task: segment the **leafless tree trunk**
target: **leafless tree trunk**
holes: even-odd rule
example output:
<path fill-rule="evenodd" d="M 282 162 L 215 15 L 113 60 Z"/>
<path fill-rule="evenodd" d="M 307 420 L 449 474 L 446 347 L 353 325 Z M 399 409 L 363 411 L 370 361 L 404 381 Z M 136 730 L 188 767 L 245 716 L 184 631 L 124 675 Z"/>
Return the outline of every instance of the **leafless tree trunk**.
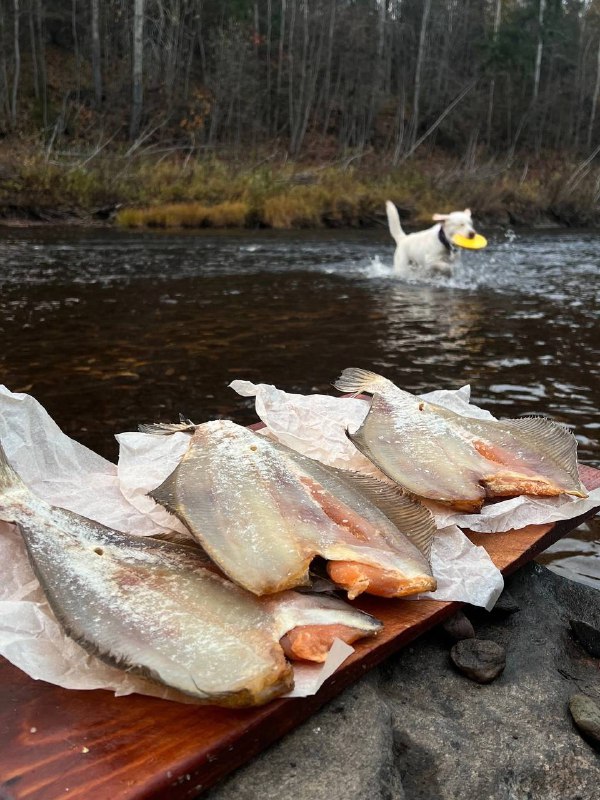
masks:
<path fill-rule="evenodd" d="M 302 4 L 303 18 L 303 38 L 300 71 L 300 83 L 298 94 L 297 106 L 292 125 L 291 146 L 290 148 L 292 153 L 297 153 L 300 147 L 303 135 L 302 131 L 305 112 L 307 81 L 308 53 L 309 41 L 308 18 L 308 0 L 303 0 Z"/>
<path fill-rule="evenodd" d="M 181 21 L 181 5 L 180 0 L 172 0 L 171 5 L 166 48 L 166 60 L 164 81 L 169 105 L 171 107 L 173 100 L 173 95 L 179 52 L 179 36 Z M 134 58 L 135 56 L 135 49 L 136 25 L 140 24 L 138 18 L 138 1 L 134 0 Z M 143 22 L 142 24 L 139 47 L 143 49 Z M 143 19 L 143 2 L 142 4 L 142 21 Z"/>
<path fill-rule="evenodd" d="M 71 17 L 71 28 L 73 40 L 75 65 L 76 99 L 79 103 L 80 95 L 80 69 L 81 71 L 79 45 L 77 25 L 77 0 L 72 0 Z"/>
<path fill-rule="evenodd" d="M 324 118 L 323 129 L 323 134 L 326 134 L 328 129 L 331 110 L 330 103 L 332 58 L 334 42 L 335 19 L 336 9 L 336 0 L 331 0 L 331 4 L 328 31 L 328 41 L 324 80 L 323 99 Z"/>
<path fill-rule="evenodd" d="M 400 90 L 400 99 L 397 106 L 396 123 L 395 143 L 392 158 L 392 162 L 394 166 L 397 166 L 400 160 L 404 144 L 405 128 L 404 120 L 405 116 L 405 88 L 403 83 Z"/>
<path fill-rule="evenodd" d="M 202 0 L 197 0 L 197 4 L 198 8 L 197 13 L 197 35 L 200 54 L 202 76 L 203 80 L 206 80 L 207 65 L 206 60 L 206 53 L 203 34 L 203 15 L 202 17 L 203 5 Z"/>
<path fill-rule="evenodd" d="M 99 14 L 99 0 L 91 0 L 91 28 L 92 50 L 92 68 L 95 99 L 96 104 L 99 108 L 102 102 L 102 84 L 101 61 L 100 33 Z"/>
<path fill-rule="evenodd" d="M 369 113 L 365 128 L 364 136 L 366 139 L 373 127 L 377 108 L 384 81 L 384 59 L 385 25 L 387 8 L 385 0 L 382 0 L 379 5 L 377 32 L 376 59 L 374 74 L 374 83 L 369 106 Z"/>
<path fill-rule="evenodd" d="M 453 109 L 471 90 L 475 86 L 476 78 L 466 86 L 444 110 L 431 126 L 427 130 L 411 147 L 406 154 L 404 158 L 409 158 L 416 150 L 439 126 L 443 120 Z"/>
<path fill-rule="evenodd" d="M 294 128 L 294 39 L 295 27 L 296 3 L 292 2 L 290 21 L 290 25 L 288 37 L 289 42 L 288 51 L 288 109 L 289 107 L 288 123 L 290 134 Z"/>
<path fill-rule="evenodd" d="M 45 34 L 44 29 L 42 0 L 36 0 L 36 23 L 38 47 L 38 57 L 39 81 L 41 93 L 43 122 L 44 130 L 48 128 L 48 110 L 47 87 L 46 62 L 45 55 Z"/>
<path fill-rule="evenodd" d="M 284 52 L 285 32 L 286 20 L 286 0 L 281 0 L 281 11 L 280 32 L 278 52 L 277 78 L 276 85 L 276 105 L 274 119 L 273 131 L 277 136 L 279 124 L 278 108 L 282 90 L 282 83 Z"/>
<path fill-rule="evenodd" d="M 410 147 L 414 148 L 417 139 L 419 120 L 419 113 L 421 86 L 421 76 L 426 40 L 428 20 L 431 8 L 431 0 L 424 0 L 423 8 L 415 73 L 413 103 L 412 121 L 410 143 Z"/>
<path fill-rule="evenodd" d="M 1 112 L 5 114 L 7 120 L 10 118 L 9 84 L 6 58 L 5 35 L 5 28 L 4 7 L 0 4 L 0 58 L 2 85 L 2 91 L 0 95 L 0 106 Z"/>
<path fill-rule="evenodd" d="M 135 139 L 139 131 L 142 111 L 143 91 L 143 46 L 144 12 L 145 0 L 134 0 L 133 35 L 133 57 L 132 80 L 132 108 L 130 128 L 130 139 Z"/>
<path fill-rule="evenodd" d="M 538 38 L 536 52 L 533 87 L 533 100 L 536 101 L 538 97 L 543 49 L 543 25 L 546 0 L 539 0 L 538 27 Z"/>
<path fill-rule="evenodd" d="M 272 81 L 271 70 L 271 49 L 272 27 L 272 0 L 267 0 L 267 23 L 266 46 L 266 130 L 271 132 Z"/>
<path fill-rule="evenodd" d="M 28 17 L 29 25 L 30 42 L 32 63 L 32 69 L 34 92 L 35 99 L 38 99 L 40 94 L 39 83 L 39 79 L 37 57 L 37 52 L 35 26 L 34 19 L 34 0 L 30 0 Z"/>
<path fill-rule="evenodd" d="M 492 135 L 492 126 L 495 84 L 495 79 L 493 76 L 490 82 L 487 121 L 487 128 L 486 139 L 488 147 L 490 147 Z M 493 28 L 493 42 L 496 43 L 500 26 L 502 6 L 502 0 L 496 0 L 494 21 Z"/>
<path fill-rule="evenodd" d="M 600 93 L 600 41 L 599 39 L 598 46 L 596 69 L 596 77 L 592 100 L 592 105 L 588 127 L 587 136 L 587 143 L 588 149 L 591 147 L 592 143 L 594 124 L 596 116 L 598 100 Z"/>
<path fill-rule="evenodd" d="M 19 0 L 13 0 L 13 11 L 14 15 L 13 26 L 14 68 L 11 107 L 11 126 L 16 129 L 17 109 L 17 100 L 20 75 L 20 62 L 21 64 L 19 37 Z"/>

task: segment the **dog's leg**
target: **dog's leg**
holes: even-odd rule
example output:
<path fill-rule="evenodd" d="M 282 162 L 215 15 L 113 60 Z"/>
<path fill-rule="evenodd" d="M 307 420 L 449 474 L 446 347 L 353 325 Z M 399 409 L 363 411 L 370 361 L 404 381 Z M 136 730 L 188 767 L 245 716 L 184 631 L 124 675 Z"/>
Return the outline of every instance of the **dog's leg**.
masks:
<path fill-rule="evenodd" d="M 405 276 L 408 272 L 409 264 L 409 259 L 404 247 L 400 246 L 396 248 L 394 255 L 394 270 L 397 275 Z"/>
<path fill-rule="evenodd" d="M 453 259 L 442 258 L 440 259 L 434 259 L 428 260 L 427 269 L 433 272 L 446 276 L 452 276 L 454 271 Z"/>

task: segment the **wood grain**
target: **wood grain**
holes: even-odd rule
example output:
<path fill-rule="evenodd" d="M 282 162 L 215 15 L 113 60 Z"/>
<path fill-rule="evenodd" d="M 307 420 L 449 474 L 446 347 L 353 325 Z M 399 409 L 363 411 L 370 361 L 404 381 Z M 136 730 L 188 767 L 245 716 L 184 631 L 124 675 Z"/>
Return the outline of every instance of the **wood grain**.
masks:
<path fill-rule="evenodd" d="M 55 800 L 60 797 L 81 800 L 179 800 L 195 796 L 278 739 L 385 658 L 456 611 L 460 603 L 367 598 L 356 604 L 381 619 L 386 625 L 377 640 L 356 645 L 356 651 L 314 697 L 275 701 L 262 708 L 243 711 L 185 705 L 136 695 L 117 699 L 105 691 L 72 691 L 34 680 L 0 658 L 0 800 Z M 507 575 L 584 521 L 584 517 L 554 525 L 539 525 L 501 534 L 468 534 L 473 542 L 486 548 L 496 565 Z M 600 486 L 600 471 L 581 467 L 582 479 L 589 489 Z"/>

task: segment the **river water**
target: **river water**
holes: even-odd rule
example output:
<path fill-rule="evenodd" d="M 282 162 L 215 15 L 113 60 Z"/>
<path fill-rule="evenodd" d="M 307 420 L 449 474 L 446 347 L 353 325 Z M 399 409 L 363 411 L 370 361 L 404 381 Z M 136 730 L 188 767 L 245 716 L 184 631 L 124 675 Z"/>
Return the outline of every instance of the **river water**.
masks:
<path fill-rule="evenodd" d="M 237 396 L 227 385 L 236 377 L 273 384 L 288 391 L 335 393 L 330 385 L 345 366 L 360 366 L 379 371 L 412 393 L 471 384 L 473 401 L 499 416 L 543 414 L 570 426 L 578 439 L 580 461 L 600 468 L 600 327 L 598 323 L 600 235 L 588 232 L 504 232 L 491 235 L 487 250 L 466 253 L 454 278 L 420 283 L 402 282 L 392 275 L 393 244 L 386 231 L 191 233 L 126 232 L 98 229 L 0 228 L 0 360 L 2 381 L 11 390 L 32 393 L 69 435 L 114 461 L 117 454 L 113 433 L 136 428 L 139 422 L 172 421 L 181 412 L 197 421 L 225 416 L 245 425 L 255 420 L 252 403 Z M 600 587 L 600 527 L 592 521 L 540 557 L 561 573 Z"/>

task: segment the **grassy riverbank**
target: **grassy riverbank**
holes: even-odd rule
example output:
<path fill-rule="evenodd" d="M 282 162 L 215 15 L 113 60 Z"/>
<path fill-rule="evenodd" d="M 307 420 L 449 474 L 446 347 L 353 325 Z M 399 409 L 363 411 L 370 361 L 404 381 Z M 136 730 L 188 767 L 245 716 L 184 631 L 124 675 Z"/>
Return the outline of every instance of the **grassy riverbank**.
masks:
<path fill-rule="evenodd" d="M 511 163 L 488 160 L 468 167 L 441 154 L 430 153 L 392 167 L 386 157 L 369 156 L 326 164 L 306 160 L 296 163 L 283 159 L 257 157 L 244 163 L 214 157 L 186 158 L 171 154 L 110 152 L 93 155 L 65 153 L 48 158 L 34 148 L 4 144 L 0 150 L 0 221 L 90 222 L 102 220 L 126 227 L 185 228 L 268 227 L 272 228 L 367 227 L 384 223 L 384 200 L 393 199 L 407 225 L 421 225 L 429 221 L 432 213 L 471 206 L 477 221 L 490 224 L 600 226 L 600 168 L 578 163 L 568 163 L 557 155 Z"/>

